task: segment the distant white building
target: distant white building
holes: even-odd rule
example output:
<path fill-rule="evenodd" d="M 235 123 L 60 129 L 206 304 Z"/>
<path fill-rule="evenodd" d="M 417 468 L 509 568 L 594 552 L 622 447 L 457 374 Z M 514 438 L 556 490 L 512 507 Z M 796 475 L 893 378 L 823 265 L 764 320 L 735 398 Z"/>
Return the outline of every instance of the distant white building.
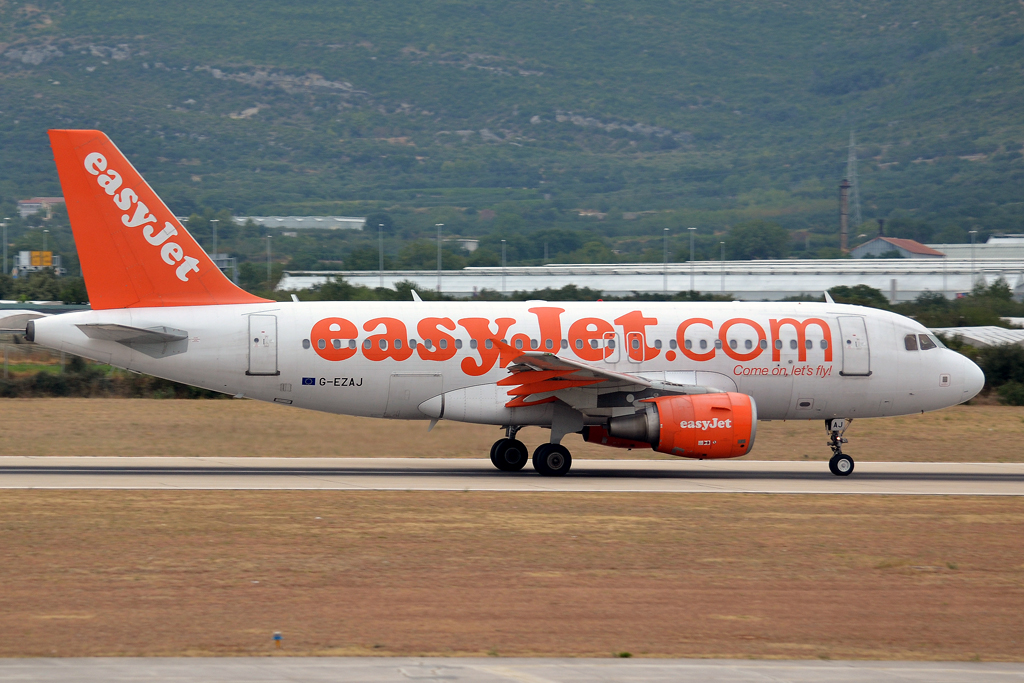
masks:
<path fill-rule="evenodd" d="M 911 259 L 934 258 L 943 258 L 945 254 L 937 250 L 913 240 L 887 237 L 877 237 L 851 250 L 850 255 L 854 258 L 879 257 L 896 251 L 903 258 Z"/>
<path fill-rule="evenodd" d="M 290 230 L 301 229 L 362 230 L 366 221 L 366 217 L 323 216 L 237 216 L 232 219 L 237 223 L 243 224 L 250 220 L 259 225 L 271 228 L 278 228 Z"/>
<path fill-rule="evenodd" d="M 635 293 L 672 293 L 693 289 L 706 293 L 728 294 L 739 300 L 773 300 L 802 295 L 820 296 L 824 290 L 840 285 L 851 287 L 862 284 L 881 290 L 892 302 L 911 301 L 924 292 L 938 293 L 950 298 L 969 292 L 975 284 L 988 285 L 1002 278 L 1010 286 L 1017 300 L 1024 300 L 1024 259 L 932 259 L 840 259 L 818 260 L 708 261 L 663 264 L 590 264 L 501 267 L 471 267 L 460 270 L 442 271 L 441 288 L 443 293 L 467 299 L 484 289 L 507 293 L 577 285 L 619 296 Z M 398 282 L 411 281 L 422 291 L 434 291 L 438 284 L 438 272 L 432 269 L 416 271 L 286 271 L 277 286 L 278 291 L 300 290 L 324 284 L 332 278 L 340 276 L 353 285 L 394 287 Z"/>
<path fill-rule="evenodd" d="M 975 258 L 986 258 L 1013 259 L 1024 258 L 1024 234 L 1000 234 L 990 236 L 986 243 L 973 245 L 973 254 Z M 968 259 L 972 258 L 972 245 L 968 243 L 962 244 L 933 244 L 927 245 L 941 251 L 949 258 Z"/>
<path fill-rule="evenodd" d="M 41 211 L 45 211 L 49 217 L 53 205 L 66 203 L 63 197 L 35 197 L 29 199 L 19 200 L 18 205 L 19 215 L 23 218 L 33 215 Z"/>

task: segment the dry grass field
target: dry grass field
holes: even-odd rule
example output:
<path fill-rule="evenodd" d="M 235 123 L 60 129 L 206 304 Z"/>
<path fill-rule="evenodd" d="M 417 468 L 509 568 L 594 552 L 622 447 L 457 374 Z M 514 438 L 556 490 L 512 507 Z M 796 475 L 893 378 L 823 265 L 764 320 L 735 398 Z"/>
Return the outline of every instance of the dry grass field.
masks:
<path fill-rule="evenodd" d="M 243 400 L 63 399 L 1 399 L 0 426 L 4 454 L 46 456 L 56 455 L 181 456 L 485 457 L 492 442 L 502 434 L 496 427 L 443 422 L 428 434 L 426 422 L 388 421 L 332 415 Z M 1024 408 L 973 404 L 921 415 L 855 421 L 846 435 L 850 440 L 847 451 L 859 460 L 1011 462 L 1024 460 Z M 822 422 L 760 422 L 751 459 L 776 460 L 811 459 L 824 460 L 829 456 Z M 578 435 L 570 435 L 565 442 L 576 458 L 673 458 L 650 451 L 625 451 L 584 443 Z M 532 448 L 546 437 L 546 429 L 524 429 L 519 436 Z"/>
<path fill-rule="evenodd" d="M 283 654 L 594 655 L 834 658 L 1024 660 L 1024 498 L 950 497 L 436 493 L 414 492 L 326 492 L 20 491 L 0 491 L 0 628 L 0 656 L 169 655 L 223 655 L 273 653 L 272 632 L 284 632 Z"/>

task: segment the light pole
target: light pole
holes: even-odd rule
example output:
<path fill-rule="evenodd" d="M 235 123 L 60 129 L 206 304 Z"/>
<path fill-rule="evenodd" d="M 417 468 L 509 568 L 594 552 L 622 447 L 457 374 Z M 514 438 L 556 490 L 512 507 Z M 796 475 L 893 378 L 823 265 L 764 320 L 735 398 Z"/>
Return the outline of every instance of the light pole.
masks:
<path fill-rule="evenodd" d="M 443 223 L 436 224 L 438 233 L 437 240 L 437 292 L 440 296 L 442 285 L 442 242 L 441 237 L 442 233 Z"/>
<path fill-rule="evenodd" d="M 668 245 L 669 229 L 664 227 L 663 232 L 663 294 L 667 299 L 667 276 L 668 254 Z"/>
<path fill-rule="evenodd" d="M 47 246 L 48 236 L 49 230 L 44 228 L 43 233 L 43 252 L 47 251 Z M 972 240 L 973 242 L 973 237 Z"/>
<path fill-rule="evenodd" d="M 271 283 L 272 274 L 271 263 L 271 235 L 268 234 L 266 237 L 267 243 L 267 249 L 266 253 L 267 263 L 267 281 L 268 291 L 272 290 Z"/>
<path fill-rule="evenodd" d="M 506 240 L 502 239 L 501 241 L 502 249 L 501 261 L 502 269 L 502 293 L 504 297 L 506 290 Z"/>
<path fill-rule="evenodd" d="M 218 245 L 217 224 L 220 221 L 217 219 L 210 219 L 210 223 L 212 224 L 212 237 L 213 253 L 212 255 L 216 265 L 216 261 L 218 249 Z"/>
<path fill-rule="evenodd" d="M 690 234 L 690 292 L 693 293 L 695 285 L 694 280 L 694 237 L 697 227 L 689 227 L 688 230 Z"/>
<path fill-rule="evenodd" d="M 971 230 L 969 233 L 971 237 L 971 289 L 973 290 L 976 284 L 975 267 L 975 240 L 978 230 Z"/>
<path fill-rule="evenodd" d="M 379 233 L 379 288 L 384 288 L 384 275 L 383 277 L 384 261 L 383 236 L 383 223 L 378 223 Z"/>
<path fill-rule="evenodd" d="M 8 250 L 8 235 L 7 230 L 9 217 L 4 217 L 2 225 L 3 229 L 3 274 L 8 274 L 7 264 Z"/>
<path fill-rule="evenodd" d="M 724 267 L 725 259 L 725 242 L 720 240 L 721 256 L 720 262 L 721 270 L 721 293 L 725 293 L 725 271 Z"/>

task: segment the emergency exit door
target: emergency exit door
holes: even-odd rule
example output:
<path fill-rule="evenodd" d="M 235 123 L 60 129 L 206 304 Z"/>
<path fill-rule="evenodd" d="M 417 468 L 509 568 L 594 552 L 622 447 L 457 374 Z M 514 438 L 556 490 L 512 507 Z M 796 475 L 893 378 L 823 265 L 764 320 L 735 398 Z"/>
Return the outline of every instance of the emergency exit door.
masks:
<path fill-rule="evenodd" d="M 840 330 L 842 350 L 842 369 L 839 375 L 846 376 L 867 376 L 871 375 L 870 364 L 870 352 L 864 317 L 854 316 L 842 316 L 838 318 Z"/>
<path fill-rule="evenodd" d="M 277 352 L 277 318 L 273 315 L 249 315 L 248 354 L 248 366 L 247 375 L 279 375 Z"/>

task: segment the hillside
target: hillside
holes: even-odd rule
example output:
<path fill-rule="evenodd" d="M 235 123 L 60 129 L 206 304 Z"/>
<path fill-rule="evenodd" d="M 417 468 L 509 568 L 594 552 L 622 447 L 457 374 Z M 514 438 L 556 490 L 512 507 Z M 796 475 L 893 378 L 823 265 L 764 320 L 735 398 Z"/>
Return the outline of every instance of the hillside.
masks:
<path fill-rule="evenodd" d="M 581 229 L 601 237 L 605 251 L 591 256 L 660 259 L 661 228 L 700 227 L 702 254 L 717 254 L 717 233 L 742 220 L 771 219 L 791 230 L 809 230 L 814 254 L 835 253 L 836 186 L 845 173 L 849 130 L 857 131 L 863 219 L 894 218 L 897 230 L 923 239 L 964 240 L 968 231 L 1024 231 L 1023 2 L 996 0 L 978 4 L 939 0 L 880 1 L 798 0 L 753 2 L 630 0 L 614 3 L 527 0 L 499 3 L 459 0 L 424 2 L 282 2 L 223 0 L 172 3 L 68 0 L 30 3 L 1 0 L 0 5 L 0 200 L 60 193 L 44 130 L 50 127 L 98 127 L 108 132 L 177 213 L 225 209 L 237 214 L 391 212 L 407 240 L 426 235 L 435 221 L 467 235 L 521 235 L 537 229 Z M 340 255 L 360 246 L 359 237 L 347 237 Z M 793 254 L 802 256 L 806 237 L 792 244 Z M 581 218 L 580 208 L 604 215 Z"/>

